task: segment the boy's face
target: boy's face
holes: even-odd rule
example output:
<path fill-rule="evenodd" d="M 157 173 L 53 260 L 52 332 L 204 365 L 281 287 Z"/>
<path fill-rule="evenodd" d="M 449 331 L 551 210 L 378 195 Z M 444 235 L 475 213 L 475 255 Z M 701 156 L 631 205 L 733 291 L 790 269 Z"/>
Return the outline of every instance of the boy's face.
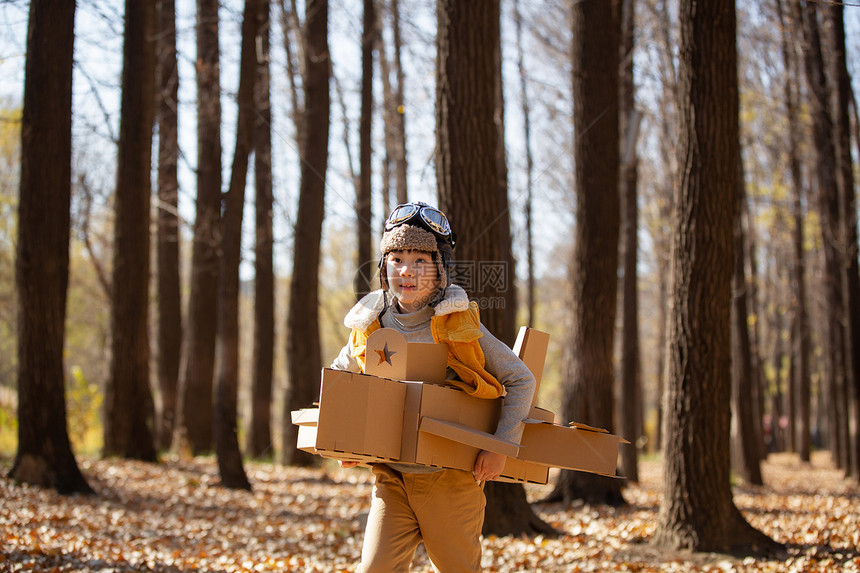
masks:
<path fill-rule="evenodd" d="M 403 310 L 409 312 L 420 309 L 427 304 L 439 287 L 436 265 L 432 253 L 417 251 L 396 250 L 389 253 L 386 257 L 386 270 L 389 287 L 392 293 L 397 299 Z"/>

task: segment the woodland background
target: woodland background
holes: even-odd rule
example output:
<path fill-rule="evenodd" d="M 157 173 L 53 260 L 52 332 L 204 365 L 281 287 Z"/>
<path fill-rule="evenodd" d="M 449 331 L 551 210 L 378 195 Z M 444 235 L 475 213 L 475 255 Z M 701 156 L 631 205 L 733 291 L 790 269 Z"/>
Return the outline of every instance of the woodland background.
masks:
<path fill-rule="evenodd" d="M 738 16 L 711 38 L 684 4 L 655 0 L 597 2 L 263 2 L 199 2 L 80 2 L 72 37 L 36 26 L 42 2 L 3 2 L 3 117 L 0 295 L 0 443 L 14 479 L 69 491 L 90 489 L 56 445 L 68 440 L 75 455 L 154 461 L 215 453 L 222 486 L 251 489 L 242 461 L 250 456 L 298 466 L 315 463 L 296 450 L 287 412 L 312 402 L 319 371 L 347 340 L 341 319 L 360 293 L 372 288 L 380 223 L 395 203 L 420 199 L 442 206 L 460 235 L 460 277 L 485 310 L 484 321 L 509 344 L 517 325 L 530 324 L 553 335 L 539 403 L 567 418 L 608 428 L 635 442 L 622 456 L 620 473 L 638 482 L 637 456 L 661 452 L 669 461 L 700 455 L 717 474 L 716 494 L 693 514 L 731 515 L 730 468 L 743 483 L 762 484 L 761 465 L 770 452 L 790 451 L 806 462 L 817 448 L 830 451 L 834 467 L 855 484 L 858 478 L 857 273 L 857 109 L 850 82 L 858 60 L 858 9 L 849 2 L 713 2 L 717 23 L 734 7 Z M 702 46 L 726 58 L 727 91 L 710 94 L 716 116 L 740 120 L 733 140 L 742 162 L 717 147 L 705 149 L 737 185 L 703 186 L 703 195 L 729 206 L 733 225 L 703 219 L 699 226 L 734 256 L 734 270 L 690 280 L 733 287 L 720 312 L 734 311 L 731 377 L 723 364 L 698 373 L 704 393 L 673 383 L 671 312 L 678 307 L 679 211 L 695 165 L 682 163 L 687 114 L 709 65 L 693 57 Z M 26 88 L 41 68 L 26 69 L 28 23 L 32 42 L 50 39 L 58 53 L 75 51 L 68 70 L 70 159 L 66 175 L 51 154 L 27 150 Z M 49 340 L 23 337 L 22 327 L 44 308 L 28 298 L 60 284 L 48 277 L 41 290 L 21 257 L 29 240 L 46 248 L 34 266 L 52 270 L 57 251 L 47 240 L 56 231 L 68 240 L 68 282 L 59 370 L 50 370 Z M 486 532 L 534 534 L 551 530 L 525 504 L 521 489 L 490 488 Z M 663 411 L 673 393 L 718 416 L 698 452 L 667 452 L 661 442 L 682 415 Z M 622 485 L 565 472 L 546 499 L 625 505 Z M 758 538 L 737 543 L 734 517 L 724 518 L 733 534 L 706 532 L 703 545 L 679 535 L 655 536 L 666 545 L 693 549 L 771 546 Z M 48 174 L 69 182 L 65 227 L 51 195 L 25 208 L 33 177 Z M 668 462 L 664 494 L 684 489 Z M 47 461 L 35 474 L 22 462 L 30 454 Z M 707 340 L 727 350 L 727 339 Z"/>

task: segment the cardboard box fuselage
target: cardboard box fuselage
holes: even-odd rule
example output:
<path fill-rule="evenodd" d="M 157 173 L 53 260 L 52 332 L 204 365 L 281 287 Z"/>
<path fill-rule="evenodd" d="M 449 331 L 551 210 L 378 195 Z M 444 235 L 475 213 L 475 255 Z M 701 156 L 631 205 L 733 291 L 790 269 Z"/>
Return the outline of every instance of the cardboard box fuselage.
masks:
<path fill-rule="evenodd" d="M 489 400 L 474 397 L 459 389 L 434 383 L 388 379 L 380 376 L 328 369 L 322 369 L 319 408 L 293 411 L 293 423 L 299 425 L 298 448 L 309 452 L 336 459 L 365 463 L 388 462 L 411 463 L 434 467 L 471 470 L 480 451 L 487 450 L 505 454 L 508 459 L 499 481 L 547 483 L 549 467 L 556 467 L 614 476 L 620 438 L 597 428 L 556 425 L 553 413 L 533 406 L 525 425 L 520 445 L 493 436 L 504 398 Z M 539 380 L 545 354 L 547 334 L 525 328 L 514 349 Z M 394 354 L 404 352 L 398 359 L 405 361 L 410 353 L 399 339 L 382 332 L 373 345 L 368 342 L 368 352 L 382 340 L 386 343 L 385 352 L 379 351 L 379 367 L 390 368 Z M 376 360 L 368 364 L 368 370 L 374 370 Z M 399 369 L 385 371 L 405 372 L 406 365 Z M 416 360 L 421 355 L 413 352 L 412 359 Z"/>

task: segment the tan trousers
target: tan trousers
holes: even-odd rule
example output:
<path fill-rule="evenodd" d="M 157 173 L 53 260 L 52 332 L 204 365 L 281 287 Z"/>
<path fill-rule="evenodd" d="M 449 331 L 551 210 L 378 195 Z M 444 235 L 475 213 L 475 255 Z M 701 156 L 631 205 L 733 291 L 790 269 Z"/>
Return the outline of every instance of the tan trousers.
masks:
<path fill-rule="evenodd" d="M 375 482 L 362 551 L 361 573 L 391 573 L 408 572 L 415 550 L 423 539 L 429 557 L 437 571 L 444 573 L 473 573 L 481 571 L 481 534 L 485 505 L 483 488 L 468 471 L 450 470 L 419 474 L 399 473 L 384 465 L 378 464 L 373 467 Z"/>

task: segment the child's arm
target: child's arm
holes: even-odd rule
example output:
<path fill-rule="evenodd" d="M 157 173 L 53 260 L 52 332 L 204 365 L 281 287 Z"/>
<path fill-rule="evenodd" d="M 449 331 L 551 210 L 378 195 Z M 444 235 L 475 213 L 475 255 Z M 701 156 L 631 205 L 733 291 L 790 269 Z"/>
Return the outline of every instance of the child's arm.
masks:
<path fill-rule="evenodd" d="M 516 443 L 520 442 L 524 426 L 523 420 L 528 417 L 536 384 L 535 378 L 523 362 L 514 354 L 512 350 L 496 338 L 482 325 L 481 328 L 484 335 L 479 340 L 485 356 L 485 368 L 505 387 L 506 392 L 500 417 L 494 436 Z M 498 477 L 504 468 L 506 455 L 482 450 L 479 455 L 473 470 L 476 480 L 483 481 Z"/>
<path fill-rule="evenodd" d="M 484 335 L 479 340 L 485 359 L 485 367 L 504 387 L 506 391 L 501 414 L 494 436 L 519 444 L 524 427 L 523 420 L 528 417 L 531 407 L 533 395 L 536 387 L 536 380 L 528 368 L 510 348 L 496 338 L 482 325 L 481 330 Z"/>

